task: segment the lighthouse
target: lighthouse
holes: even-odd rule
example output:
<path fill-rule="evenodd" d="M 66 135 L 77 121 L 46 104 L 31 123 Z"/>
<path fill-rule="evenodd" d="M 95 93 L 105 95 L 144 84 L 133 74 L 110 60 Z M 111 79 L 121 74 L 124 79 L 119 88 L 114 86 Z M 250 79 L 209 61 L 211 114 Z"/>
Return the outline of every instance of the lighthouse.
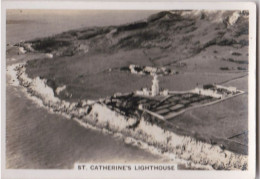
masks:
<path fill-rule="evenodd" d="M 159 82 L 158 77 L 155 73 L 153 76 L 152 87 L 152 96 L 155 96 L 159 94 Z"/>

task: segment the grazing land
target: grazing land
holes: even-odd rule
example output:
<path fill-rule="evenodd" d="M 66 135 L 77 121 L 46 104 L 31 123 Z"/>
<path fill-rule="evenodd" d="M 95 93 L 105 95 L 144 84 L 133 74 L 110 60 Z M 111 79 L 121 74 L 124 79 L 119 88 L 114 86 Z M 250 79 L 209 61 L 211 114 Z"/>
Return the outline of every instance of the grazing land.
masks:
<path fill-rule="evenodd" d="M 110 110 L 120 112 L 123 116 L 138 118 L 144 117 L 148 121 L 164 129 L 183 136 L 188 136 L 212 145 L 216 145 L 235 153 L 246 155 L 248 148 L 248 94 L 248 52 L 248 13 L 244 11 L 164 11 L 150 16 L 146 19 L 124 25 L 100 27 L 83 28 L 64 32 L 50 37 L 36 39 L 13 45 L 6 51 L 9 65 L 17 58 L 31 58 L 25 65 L 25 71 L 29 78 L 33 79 L 37 78 L 46 80 L 46 85 L 52 89 L 54 96 L 67 102 L 80 102 L 84 100 L 101 100 Z M 159 76 L 159 86 L 170 91 L 190 91 L 196 87 L 208 84 L 222 85 L 242 90 L 243 94 L 236 95 L 224 100 L 220 100 L 213 97 L 188 92 L 171 94 L 166 97 L 157 96 L 151 98 L 132 94 L 137 90 L 151 86 L 152 76 L 130 73 L 124 70 L 112 70 L 124 68 L 134 64 L 140 66 L 147 66 L 159 69 L 166 68 L 173 72 L 179 72 L 168 75 Z M 143 114 L 139 107 L 141 105 L 149 106 L 150 113 Z M 136 128 L 141 122 L 137 120 L 129 128 Z M 154 119 L 151 114 L 162 116 L 163 120 Z M 116 93 L 127 94 L 121 96 Z M 203 105 L 210 103 L 213 105 Z"/>

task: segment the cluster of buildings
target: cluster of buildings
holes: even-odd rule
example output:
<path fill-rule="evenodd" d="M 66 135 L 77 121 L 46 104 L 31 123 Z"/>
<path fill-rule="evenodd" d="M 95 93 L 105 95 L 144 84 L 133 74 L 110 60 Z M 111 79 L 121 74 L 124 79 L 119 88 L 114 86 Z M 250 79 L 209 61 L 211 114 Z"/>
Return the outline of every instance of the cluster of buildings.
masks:
<path fill-rule="evenodd" d="M 197 87 L 193 90 L 191 92 L 201 95 L 210 96 L 216 98 L 220 98 L 222 99 L 230 95 L 233 95 L 237 93 L 238 91 L 236 87 L 227 87 L 219 85 L 204 85 L 204 87 L 202 88 Z"/>
<path fill-rule="evenodd" d="M 160 74 L 164 75 L 173 74 L 173 72 L 169 69 L 165 67 L 158 68 L 156 67 L 144 66 L 144 67 L 132 64 L 130 66 L 129 64 L 129 69 L 131 73 L 135 74 L 139 74 L 142 75 L 147 74 L 152 75 L 156 73 L 156 74 Z"/>
<path fill-rule="evenodd" d="M 209 89 L 205 89 L 197 87 L 193 90 L 192 91 L 192 92 L 197 94 L 202 95 L 209 96 L 215 98 L 223 98 L 223 95 L 219 93 L 216 91 Z"/>
<path fill-rule="evenodd" d="M 159 86 L 159 82 L 158 77 L 155 73 L 153 76 L 153 79 L 151 89 L 144 88 L 141 90 L 137 90 L 135 93 L 136 95 L 151 96 L 153 97 L 159 95 L 168 96 L 169 92 L 169 90 L 168 89 L 160 90 Z"/>
<path fill-rule="evenodd" d="M 194 89 L 189 91 L 189 92 L 201 95 L 213 97 L 214 98 L 218 98 L 222 99 L 231 95 L 237 94 L 239 92 L 236 87 L 227 87 L 219 85 L 214 84 L 210 84 L 208 85 L 204 85 L 203 88 L 197 87 Z M 146 88 L 142 88 L 141 90 L 137 90 L 135 93 L 136 95 L 149 96 L 153 97 L 156 96 L 160 95 L 161 96 L 168 96 L 169 94 L 169 90 L 167 89 L 160 89 L 159 84 L 159 82 L 157 74 L 153 74 L 153 76 L 152 85 L 150 89 Z"/>
<path fill-rule="evenodd" d="M 160 89 L 158 75 L 154 72 L 151 88 L 143 88 L 132 93 L 123 94 L 121 93 L 116 93 L 112 96 L 101 101 L 105 103 L 111 109 L 123 115 L 132 117 L 140 115 L 138 109 L 147 113 L 161 120 L 166 120 L 176 116 L 182 113 L 188 108 L 203 105 L 208 103 L 213 102 L 233 96 L 242 92 L 235 87 L 227 87 L 219 85 L 213 84 L 208 84 L 201 87 L 196 87 L 195 89 L 187 91 L 170 91 L 167 89 Z M 213 98 L 207 98 L 211 96 Z M 164 103 L 167 99 L 168 101 Z"/>

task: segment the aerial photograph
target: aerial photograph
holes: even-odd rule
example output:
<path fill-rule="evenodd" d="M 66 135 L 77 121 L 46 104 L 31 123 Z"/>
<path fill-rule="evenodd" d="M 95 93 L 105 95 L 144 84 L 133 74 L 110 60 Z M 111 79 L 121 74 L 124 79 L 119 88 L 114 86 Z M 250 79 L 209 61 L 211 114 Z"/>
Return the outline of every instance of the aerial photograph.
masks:
<path fill-rule="evenodd" d="M 174 164 L 181 170 L 248 170 L 248 132 L 248 84 L 249 62 L 249 10 L 93 10 L 11 9 L 6 11 L 6 97 L 5 168 L 10 169 L 73 169 L 76 163 L 137 164 Z"/>

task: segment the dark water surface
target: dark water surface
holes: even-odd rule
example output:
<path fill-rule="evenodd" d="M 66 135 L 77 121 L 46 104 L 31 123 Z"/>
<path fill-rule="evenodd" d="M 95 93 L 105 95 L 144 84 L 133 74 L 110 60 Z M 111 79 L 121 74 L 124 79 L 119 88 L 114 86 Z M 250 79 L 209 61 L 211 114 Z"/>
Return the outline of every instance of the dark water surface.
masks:
<path fill-rule="evenodd" d="M 153 155 L 148 152 L 131 145 L 125 143 L 121 140 L 94 130 L 85 128 L 81 126 L 75 121 L 67 119 L 59 115 L 49 113 L 46 109 L 39 107 L 31 100 L 26 97 L 24 93 L 20 91 L 22 87 L 16 87 L 7 85 L 7 89 L 6 136 L 6 167 L 9 168 L 37 169 L 64 168 L 73 168 L 74 162 L 84 162 L 88 163 L 109 162 L 128 163 L 139 162 L 162 162 L 161 157 Z"/>
<path fill-rule="evenodd" d="M 115 162 L 119 163 L 130 162 L 162 162 L 161 157 L 153 155 L 148 152 L 131 145 L 126 144 L 121 140 L 115 138 L 110 135 L 106 135 L 99 132 L 82 127 L 76 121 L 68 120 L 62 116 L 49 113 L 46 109 L 40 107 L 31 100 L 27 98 L 23 92 L 21 92 L 21 87 L 15 87 L 7 84 L 6 93 L 6 165 L 7 168 L 37 169 L 64 168 L 73 168 L 74 162 Z M 96 26 L 117 25 L 145 18 L 155 12 L 151 11 L 62 11 L 51 11 L 43 10 L 39 11 L 21 10 L 9 10 L 7 13 L 6 39 L 8 43 L 16 43 L 22 40 L 28 40 L 39 37 L 49 36 L 66 30 L 84 27 Z"/>

